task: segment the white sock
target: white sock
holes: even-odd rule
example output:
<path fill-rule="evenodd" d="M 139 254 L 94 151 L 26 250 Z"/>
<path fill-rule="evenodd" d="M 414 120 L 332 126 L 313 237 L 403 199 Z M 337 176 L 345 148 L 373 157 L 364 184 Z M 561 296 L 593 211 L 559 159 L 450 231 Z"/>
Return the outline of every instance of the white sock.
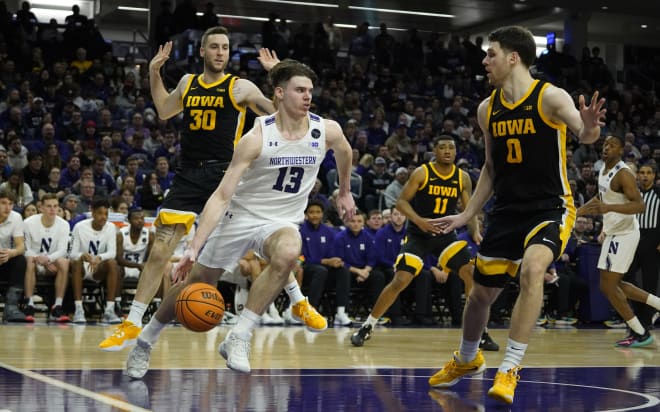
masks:
<path fill-rule="evenodd" d="M 127 319 L 129 321 L 138 327 L 142 327 L 142 319 L 147 308 L 149 304 L 139 302 L 135 300 L 133 300 Z"/>
<path fill-rule="evenodd" d="M 62 306 L 63 300 L 62 296 L 55 299 L 54 307 L 55 306 Z"/>
<path fill-rule="evenodd" d="M 519 366 L 526 351 L 528 344 L 524 344 L 519 342 L 514 341 L 513 339 L 509 338 L 507 342 L 505 355 L 501 365 L 497 371 L 505 373 L 511 369 Z"/>
<path fill-rule="evenodd" d="M 637 316 L 635 316 L 629 320 L 625 321 L 631 329 L 636 333 L 640 335 L 642 335 L 645 333 L 645 329 L 641 324 Z"/>
<path fill-rule="evenodd" d="M 29 306 L 33 306 L 34 308 L 34 303 L 33 298 L 34 297 L 30 296 L 27 304 Z"/>
<path fill-rule="evenodd" d="M 459 353 L 460 361 L 464 363 L 468 363 L 475 359 L 479 348 L 480 340 L 472 341 L 467 341 L 462 338 L 459 348 Z"/>
<path fill-rule="evenodd" d="M 83 310 L 82 300 L 76 300 L 75 302 L 74 300 L 75 309 L 78 310 L 83 311 L 84 309 Z"/>
<path fill-rule="evenodd" d="M 649 294 L 646 301 L 646 304 L 651 306 L 656 309 L 660 311 L 660 297 L 657 296 L 652 294 Z"/>
<path fill-rule="evenodd" d="M 113 312 L 115 307 L 115 302 L 113 301 L 107 301 L 105 311 L 108 312 Z"/>
<path fill-rule="evenodd" d="M 302 292 L 297 282 L 295 280 L 285 286 L 284 289 L 292 303 L 295 304 L 305 299 L 305 297 Z"/>
<path fill-rule="evenodd" d="M 337 313 L 335 314 L 340 315 L 344 315 L 345 313 L 345 307 L 343 306 L 338 306 L 337 309 Z"/>
<path fill-rule="evenodd" d="M 270 316 L 275 316 L 279 317 L 279 312 L 274 302 L 270 304 L 268 309 L 267 312 Z"/>
<path fill-rule="evenodd" d="M 161 332 L 166 325 L 166 323 L 162 323 L 157 320 L 155 316 L 153 316 L 149 322 L 140 333 L 139 338 L 145 342 L 153 346 L 157 341 Z"/>
<path fill-rule="evenodd" d="M 235 327 L 232 329 L 232 333 L 238 337 L 244 340 L 248 340 L 251 338 L 253 329 L 260 324 L 261 320 L 261 316 L 255 313 L 247 308 L 244 308 L 242 312 Z"/>
<path fill-rule="evenodd" d="M 364 323 L 363 326 L 370 325 L 372 328 L 373 329 L 376 325 L 378 321 L 378 319 L 374 317 L 370 314 Z M 338 307 L 338 311 L 339 313 L 339 309 Z"/>

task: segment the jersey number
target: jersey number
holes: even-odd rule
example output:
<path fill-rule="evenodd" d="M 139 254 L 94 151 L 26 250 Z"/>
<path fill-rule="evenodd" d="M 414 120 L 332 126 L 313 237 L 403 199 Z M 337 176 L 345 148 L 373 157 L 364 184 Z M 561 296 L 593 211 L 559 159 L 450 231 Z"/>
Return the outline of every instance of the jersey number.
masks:
<path fill-rule="evenodd" d="M 190 124 L 190 130 L 214 130 L 216 121 L 216 110 L 202 110 L 196 109 L 189 112 L 195 122 Z"/>
<path fill-rule="evenodd" d="M 304 169 L 299 167 L 280 167 L 279 170 L 279 174 L 276 182 L 273 186 L 273 190 L 281 191 L 289 193 L 297 193 L 300 189 L 301 184 L 304 173 Z M 289 177 L 288 181 L 285 185 L 285 179 Z"/>
<path fill-rule="evenodd" d="M 124 259 L 128 261 L 129 262 L 135 263 L 139 263 L 140 258 L 140 254 L 138 253 L 134 253 L 126 252 L 124 255 Z"/>
<path fill-rule="evenodd" d="M 444 215 L 446 213 L 446 209 L 448 201 L 448 198 L 443 198 L 437 197 L 435 203 L 434 214 Z"/>
<path fill-rule="evenodd" d="M 506 141 L 508 150 L 507 159 L 507 163 L 522 163 L 522 152 L 520 142 L 520 140 L 515 138 L 511 138 Z"/>

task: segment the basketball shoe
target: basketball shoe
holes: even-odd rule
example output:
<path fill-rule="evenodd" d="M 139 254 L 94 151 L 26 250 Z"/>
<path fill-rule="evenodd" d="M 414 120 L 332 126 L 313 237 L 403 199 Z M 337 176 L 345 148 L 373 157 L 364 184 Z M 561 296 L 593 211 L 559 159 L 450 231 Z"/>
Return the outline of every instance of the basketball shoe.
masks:
<path fill-rule="evenodd" d="M 521 367 L 515 367 L 506 372 L 502 372 L 498 371 L 495 376 L 493 386 L 489 389 L 488 394 L 490 397 L 505 403 L 509 404 L 513 403 L 515 389 L 520 378 L 518 373 L 521 369 Z"/>
<path fill-rule="evenodd" d="M 499 345 L 492 339 L 488 333 L 484 331 L 482 334 L 480 341 L 479 348 L 486 351 L 499 351 Z"/>
<path fill-rule="evenodd" d="M 64 313 L 61 305 L 57 305 L 59 306 L 53 306 L 50 312 L 48 320 L 50 322 L 57 322 L 59 323 L 70 322 L 70 317 Z"/>
<path fill-rule="evenodd" d="M 101 322 L 109 324 L 120 324 L 122 321 L 116 314 L 114 309 L 108 310 L 106 309 L 103 314 L 102 317 Z"/>
<path fill-rule="evenodd" d="M 136 344 L 129 354 L 126 365 L 125 374 L 126 375 L 134 379 L 141 379 L 146 373 L 148 371 L 150 359 L 151 345 L 143 340 L 138 339 Z"/>
<path fill-rule="evenodd" d="M 438 372 L 429 379 L 430 386 L 438 388 L 446 388 L 454 385 L 464 376 L 474 375 L 484 371 L 486 367 L 484 358 L 481 350 L 478 350 L 477 354 L 473 360 L 469 362 L 461 362 L 459 352 L 455 351 L 451 360 Z"/>
<path fill-rule="evenodd" d="M 650 345 L 654 341 L 653 337 L 647 329 L 644 334 L 640 335 L 631 330 L 631 334 L 625 338 L 621 340 L 616 342 L 616 346 L 623 347 L 642 347 Z"/>
<path fill-rule="evenodd" d="M 23 312 L 25 316 L 25 322 L 34 322 L 35 320 L 35 307 L 31 305 L 26 305 L 23 311 Z"/>
<path fill-rule="evenodd" d="M 327 329 L 327 320 L 308 302 L 308 298 L 305 299 L 297 303 L 292 306 L 291 315 L 294 319 L 301 321 L 306 325 L 307 329 L 313 332 L 319 332 Z"/>
<path fill-rule="evenodd" d="M 372 325 L 365 324 L 356 332 L 351 336 L 351 342 L 354 346 L 359 347 L 363 346 L 364 342 L 369 339 L 372 331 Z"/>
<path fill-rule="evenodd" d="M 100 350 L 109 351 L 119 351 L 127 347 L 135 345 L 142 328 L 125 319 L 113 332 L 109 337 L 104 340 L 98 345 Z"/>
<path fill-rule="evenodd" d="M 250 344 L 249 340 L 244 340 L 236 336 L 230 332 L 226 337 L 224 341 L 219 345 L 218 350 L 221 356 L 226 360 L 226 364 L 230 369 L 245 373 L 250 373 L 251 370 L 249 362 L 250 350 Z"/>

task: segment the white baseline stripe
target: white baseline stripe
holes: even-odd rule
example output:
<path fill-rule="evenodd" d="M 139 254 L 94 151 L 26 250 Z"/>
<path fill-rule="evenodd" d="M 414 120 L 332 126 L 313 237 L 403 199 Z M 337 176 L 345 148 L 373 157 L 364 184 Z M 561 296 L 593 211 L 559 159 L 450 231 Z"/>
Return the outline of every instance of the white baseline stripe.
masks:
<path fill-rule="evenodd" d="M 0 367 L 41 382 L 58 387 L 60 388 L 97 401 L 126 411 L 136 411 L 141 412 L 150 410 L 133 405 L 129 403 L 112 398 L 108 396 L 102 395 L 80 387 L 66 383 L 56 379 L 25 369 L 13 367 L 13 366 L 0 362 Z"/>

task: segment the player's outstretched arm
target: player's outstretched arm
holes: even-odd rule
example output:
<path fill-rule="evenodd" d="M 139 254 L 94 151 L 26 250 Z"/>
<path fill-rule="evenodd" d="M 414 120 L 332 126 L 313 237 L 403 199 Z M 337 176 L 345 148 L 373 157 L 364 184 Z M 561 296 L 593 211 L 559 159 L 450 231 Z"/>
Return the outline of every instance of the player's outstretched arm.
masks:
<path fill-rule="evenodd" d="M 171 93 L 166 90 L 160 73 L 160 69 L 169 58 L 172 47 L 172 41 L 160 46 L 158 51 L 149 63 L 149 76 L 152 99 L 157 110 L 158 116 L 162 119 L 169 119 L 183 110 L 182 97 L 182 93 L 183 89 L 188 82 L 191 75 L 187 75 L 183 76 L 176 88 Z"/>

